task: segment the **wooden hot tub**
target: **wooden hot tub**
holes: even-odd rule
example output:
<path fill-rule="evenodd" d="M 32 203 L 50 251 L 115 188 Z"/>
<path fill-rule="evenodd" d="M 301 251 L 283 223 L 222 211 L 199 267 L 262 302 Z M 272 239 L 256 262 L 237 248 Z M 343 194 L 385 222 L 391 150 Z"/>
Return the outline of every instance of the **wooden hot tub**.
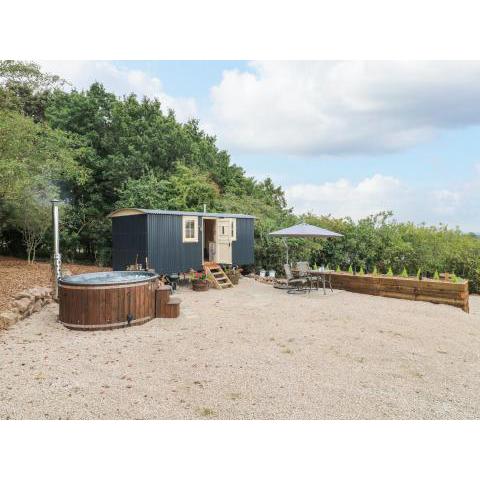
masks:
<path fill-rule="evenodd" d="M 97 330 L 118 328 L 145 323 L 155 317 L 155 290 L 157 285 L 158 275 L 150 272 L 122 271 L 91 273 L 65 277 L 59 279 L 59 320 L 67 328 L 82 330 Z"/>

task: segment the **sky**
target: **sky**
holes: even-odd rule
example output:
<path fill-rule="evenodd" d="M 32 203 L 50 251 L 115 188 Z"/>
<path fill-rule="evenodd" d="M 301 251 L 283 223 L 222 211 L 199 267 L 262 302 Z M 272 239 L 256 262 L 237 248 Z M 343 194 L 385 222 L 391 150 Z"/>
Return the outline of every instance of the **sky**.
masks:
<path fill-rule="evenodd" d="M 441 223 L 467 231 L 480 232 L 480 62 L 330 61 L 293 62 L 229 61 L 40 61 L 46 71 L 59 74 L 78 89 L 86 89 L 94 80 L 99 81 L 119 96 L 131 93 L 159 98 L 166 108 L 173 108 L 180 122 L 197 117 L 202 128 L 217 137 L 218 145 L 229 152 L 233 162 L 243 167 L 247 174 L 260 180 L 270 177 L 285 190 L 288 203 L 298 213 L 311 212 L 358 219 L 383 210 L 392 210 L 397 220 L 436 225 Z"/>

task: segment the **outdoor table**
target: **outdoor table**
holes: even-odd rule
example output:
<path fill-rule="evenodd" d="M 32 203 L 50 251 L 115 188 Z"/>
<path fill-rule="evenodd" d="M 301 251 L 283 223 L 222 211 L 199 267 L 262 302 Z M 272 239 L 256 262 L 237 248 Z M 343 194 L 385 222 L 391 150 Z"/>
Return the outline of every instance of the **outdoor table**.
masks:
<path fill-rule="evenodd" d="M 331 275 L 333 272 L 333 270 L 322 270 L 324 271 L 316 270 L 308 270 L 307 275 L 314 277 L 316 277 L 317 282 L 316 286 L 318 291 L 319 286 L 319 282 L 321 279 L 323 288 L 324 295 L 326 295 L 326 282 L 328 277 L 328 282 L 331 292 L 333 292 L 333 290 L 331 284 Z"/>
<path fill-rule="evenodd" d="M 324 295 L 326 295 L 326 283 L 328 278 L 328 284 L 332 293 L 333 291 L 331 284 L 331 274 L 335 272 L 332 270 L 322 270 L 324 271 L 316 270 L 309 270 L 302 274 L 305 276 L 316 277 L 316 289 L 319 290 L 319 282 L 321 281 L 322 283 Z M 292 269 L 292 274 L 297 277 L 302 275 L 299 270 L 297 269 Z"/>

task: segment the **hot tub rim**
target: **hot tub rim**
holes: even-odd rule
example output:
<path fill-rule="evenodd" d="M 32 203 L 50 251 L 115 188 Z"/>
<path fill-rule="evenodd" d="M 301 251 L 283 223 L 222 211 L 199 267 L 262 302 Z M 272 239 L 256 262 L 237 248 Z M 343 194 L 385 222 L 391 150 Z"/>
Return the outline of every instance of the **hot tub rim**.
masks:
<path fill-rule="evenodd" d="M 69 286 L 79 286 L 89 288 L 111 286 L 111 287 L 149 282 L 153 280 L 157 279 L 161 276 L 156 273 L 151 272 L 137 271 L 132 271 L 114 270 L 116 271 L 95 272 L 91 272 L 80 274 L 62 277 L 60 277 L 58 281 L 59 285 L 68 287 Z M 66 280 L 66 279 L 70 279 L 84 275 L 93 274 L 100 274 L 103 273 L 126 273 L 130 274 L 139 273 L 146 275 L 145 278 L 136 279 L 125 281 L 116 282 L 96 283 L 98 282 L 92 283 L 78 282 Z"/>

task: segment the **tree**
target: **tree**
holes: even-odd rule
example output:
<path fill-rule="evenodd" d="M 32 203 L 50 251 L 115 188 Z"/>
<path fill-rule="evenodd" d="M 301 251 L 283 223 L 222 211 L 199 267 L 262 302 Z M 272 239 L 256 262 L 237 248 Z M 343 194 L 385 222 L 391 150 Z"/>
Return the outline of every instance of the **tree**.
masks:
<path fill-rule="evenodd" d="M 160 179 L 151 171 L 138 179 L 128 179 L 119 191 L 119 198 L 116 204 L 116 208 L 132 208 L 163 209 L 167 209 L 170 202 L 173 191 L 172 185 L 169 181 Z"/>
<path fill-rule="evenodd" d="M 178 164 L 174 173 L 169 180 L 171 187 L 168 202 L 169 208 L 191 211 L 202 211 L 204 204 L 209 211 L 215 211 L 218 205 L 219 192 L 219 188 L 211 178 L 209 174 L 201 171 L 199 168 L 188 167 L 182 164 Z"/>
<path fill-rule="evenodd" d="M 118 98 L 96 82 L 87 91 L 53 92 L 49 100 L 45 116 L 47 122 L 53 127 L 76 135 L 83 139 L 92 150 L 91 154 L 82 156 L 81 164 L 90 171 L 90 179 L 79 188 L 74 179 L 67 184 L 71 194 L 69 202 L 75 209 L 83 205 L 89 216 L 88 227 L 84 228 L 75 241 L 91 260 L 99 257 L 108 259 L 110 246 L 109 223 L 105 218 L 113 209 L 129 204 L 153 204 L 167 208 L 191 210 L 202 209 L 205 202 L 209 209 L 223 208 L 218 199 L 224 192 L 251 188 L 252 182 L 246 178 L 241 168 L 230 164 L 229 154 L 217 148 L 214 137 L 208 136 L 198 128 L 198 122 L 194 121 L 183 124 L 176 121 L 173 112 L 162 113 L 160 101 L 147 99 L 139 100 L 134 95 Z M 68 222 L 72 227 L 72 234 L 81 227 L 76 217 L 72 222 Z M 161 182 L 162 195 L 158 196 L 155 192 L 157 182 Z"/>
<path fill-rule="evenodd" d="M 50 225 L 50 211 L 48 203 L 43 199 L 36 198 L 33 194 L 32 196 L 23 198 L 22 204 L 22 208 L 17 211 L 17 217 L 16 222 L 18 227 L 22 234 L 23 241 L 25 245 L 27 254 L 27 259 L 29 264 L 35 262 L 37 247 L 41 244 Z"/>
<path fill-rule="evenodd" d="M 63 84 L 64 82 L 59 76 L 47 74 L 43 72 L 38 64 L 31 62 L 8 60 L 0 60 L 0 85 L 2 85 L 13 83 L 24 85 L 36 89 L 45 89 Z"/>
<path fill-rule="evenodd" d="M 77 160 L 82 154 L 84 146 L 78 140 L 60 131 L 52 129 L 48 125 L 36 123 L 29 118 L 19 113 L 7 111 L 0 111 L 0 202 L 15 201 L 24 195 L 25 191 L 45 192 L 51 184 L 74 179 L 79 184 L 84 183 L 88 175 L 88 171 L 78 165 Z"/>
<path fill-rule="evenodd" d="M 71 193 L 65 185 L 74 178 L 77 185 L 82 185 L 88 177 L 88 170 L 78 165 L 78 159 L 88 150 L 79 139 L 57 130 L 51 129 L 47 124 L 37 123 L 16 111 L 0 111 L 0 221 L 2 242 L 9 244 L 7 232 L 15 229 L 21 233 L 29 261 L 35 258 L 37 249 L 42 242 L 47 226 L 51 223 L 45 217 L 44 205 L 62 191 L 64 197 Z"/>
<path fill-rule="evenodd" d="M 21 62 L 9 60 L 0 60 L 0 110 L 14 110 L 22 113 L 38 121 L 43 120 L 45 110 L 51 90 L 57 89 L 64 85 L 66 82 L 56 75 L 52 75 L 42 72 L 38 64 L 31 62 Z"/>

